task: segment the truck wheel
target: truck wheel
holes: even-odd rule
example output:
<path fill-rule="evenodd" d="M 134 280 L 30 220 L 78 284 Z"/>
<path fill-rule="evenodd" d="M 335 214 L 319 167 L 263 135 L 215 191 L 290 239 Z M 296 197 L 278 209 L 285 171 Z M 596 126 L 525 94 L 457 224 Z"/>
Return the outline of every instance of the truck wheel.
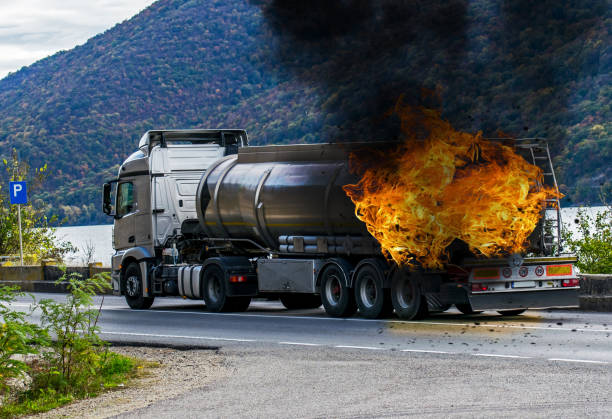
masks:
<path fill-rule="evenodd" d="M 225 274 L 219 266 L 215 265 L 211 265 L 205 269 L 203 277 L 203 299 L 208 310 L 212 312 L 242 312 L 247 310 L 251 301 L 251 297 L 228 297 L 225 278 Z"/>
<path fill-rule="evenodd" d="M 228 297 L 227 309 L 224 311 L 239 312 L 243 312 L 247 310 L 249 306 L 251 301 L 251 297 Z"/>
<path fill-rule="evenodd" d="M 131 309 L 149 309 L 153 303 L 155 297 L 144 297 L 143 294 L 141 275 L 140 269 L 137 263 L 133 262 L 127 266 L 125 273 L 125 297 L 127 303 Z"/>
<path fill-rule="evenodd" d="M 208 310 L 212 312 L 219 312 L 226 311 L 229 309 L 225 280 L 225 276 L 223 271 L 218 265 L 209 265 L 206 269 L 203 275 L 203 298 Z"/>
<path fill-rule="evenodd" d="M 394 309 L 399 318 L 408 320 L 417 319 L 422 319 L 428 315 L 427 301 L 421 291 L 416 277 L 408 275 L 402 272 L 397 272 L 393 279 L 391 290 L 391 298 Z"/>
<path fill-rule="evenodd" d="M 503 316 L 514 316 L 519 315 L 525 312 L 528 309 L 515 309 L 513 310 L 502 310 L 498 311 L 499 314 Z"/>
<path fill-rule="evenodd" d="M 280 300 L 284 307 L 290 310 L 299 309 L 312 309 L 320 307 L 322 303 L 320 295 L 304 294 L 285 294 L 280 297 Z"/>
<path fill-rule="evenodd" d="M 356 276 L 354 288 L 356 303 L 360 313 L 363 317 L 370 318 L 378 318 L 391 315 L 393 308 L 389 289 L 384 289 L 383 286 L 384 273 L 371 264 L 364 264 L 358 271 Z"/>
<path fill-rule="evenodd" d="M 457 304 L 455 305 L 458 310 L 462 313 L 467 315 L 472 314 L 479 314 L 483 312 L 484 311 L 474 311 L 469 303 L 464 303 L 466 304 Z"/>
<path fill-rule="evenodd" d="M 340 267 L 335 264 L 329 264 L 321 274 L 321 300 L 327 314 L 333 317 L 348 317 L 353 315 L 357 308 L 352 290 L 347 287 L 345 275 Z"/>

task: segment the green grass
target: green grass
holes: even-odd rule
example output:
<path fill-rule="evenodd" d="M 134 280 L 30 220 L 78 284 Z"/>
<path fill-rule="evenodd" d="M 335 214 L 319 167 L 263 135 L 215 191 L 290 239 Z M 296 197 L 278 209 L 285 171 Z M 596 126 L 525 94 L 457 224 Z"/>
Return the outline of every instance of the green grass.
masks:
<path fill-rule="evenodd" d="M 0 418 L 10 418 L 48 411 L 77 400 L 96 396 L 102 392 L 115 388 L 120 384 L 129 384 L 131 379 L 141 376 L 144 368 L 155 366 L 151 363 L 148 363 L 109 351 L 105 351 L 94 361 L 95 365 L 91 366 L 96 373 L 91 374 L 92 370 L 82 371 L 82 377 L 88 377 L 87 381 L 79 379 L 80 373 L 75 375 L 74 380 L 80 385 L 65 385 L 58 373 L 43 369 L 38 373 L 32 369 L 33 381 L 30 389 L 19 394 L 11 400 L 0 406 Z M 64 391 L 57 391 L 58 387 Z"/>

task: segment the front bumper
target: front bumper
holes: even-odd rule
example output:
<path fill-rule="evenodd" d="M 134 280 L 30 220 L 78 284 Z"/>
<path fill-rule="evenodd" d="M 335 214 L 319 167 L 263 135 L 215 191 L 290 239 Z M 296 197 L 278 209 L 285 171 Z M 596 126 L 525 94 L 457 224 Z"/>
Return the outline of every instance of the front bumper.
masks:
<path fill-rule="evenodd" d="M 498 292 L 468 293 L 468 298 L 473 310 L 500 310 L 515 309 L 538 308 L 567 307 L 578 307 L 579 303 L 579 288 L 556 288 L 548 290 L 505 292 Z"/>

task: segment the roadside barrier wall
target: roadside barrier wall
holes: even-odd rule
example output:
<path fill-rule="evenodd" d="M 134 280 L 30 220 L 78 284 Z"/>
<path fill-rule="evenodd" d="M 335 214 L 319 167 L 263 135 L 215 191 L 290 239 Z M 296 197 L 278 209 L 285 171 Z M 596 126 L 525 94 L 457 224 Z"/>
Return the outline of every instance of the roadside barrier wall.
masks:
<path fill-rule="evenodd" d="M 590 311 L 612 312 L 612 274 L 581 274 L 580 287 L 581 285 L 579 302 L 581 310 Z"/>
<path fill-rule="evenodd" d="M 13 266 L 0 266 L 0 285 L 18 285 L 23 291 L 36 292 L 67 292 L 67 282 L 55 283 L 64 274 L 58 265 L 43 264 L 41 265 Z M 92 263 L 84 267 L 66 267 L 66 273 L 68 277 L 72 273 L 78 273 L 84 278 L 91 277 L 98 273 L 106 272 L 110 272 L 110 268 L 102 267 L 96 263 Z M 111 289 L 107 294 L 113 294 Z"/>

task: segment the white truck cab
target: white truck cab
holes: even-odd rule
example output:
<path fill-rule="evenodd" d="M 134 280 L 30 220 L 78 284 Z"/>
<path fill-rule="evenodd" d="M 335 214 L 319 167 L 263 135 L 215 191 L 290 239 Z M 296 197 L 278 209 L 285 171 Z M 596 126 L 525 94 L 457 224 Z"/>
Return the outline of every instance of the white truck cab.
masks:
<path fill-rule="evenodd" d="M 137 151 L 128 157 L 119 168 L 117 178 L 104 184 L 104 213 L 114 216 L 113 245 L 116 251 L 112 259 L 113 272 L 117 272 L 121 264 L 132 259 L 136 261 L 159 257 L 155 252 L 167 246 L 167 242 L 179 234 L 183 234 L 199 229 L 195 204 L 195 197 L 199 181 L 209 165 L 227 155 L 236 153 L 239 147 L 248 145 L 247 133 L 243 130 L 153 130 L 147 132 L 141 137 Z M 113 278 L 114 287 L 119 291 L 119 278 Z"/>

